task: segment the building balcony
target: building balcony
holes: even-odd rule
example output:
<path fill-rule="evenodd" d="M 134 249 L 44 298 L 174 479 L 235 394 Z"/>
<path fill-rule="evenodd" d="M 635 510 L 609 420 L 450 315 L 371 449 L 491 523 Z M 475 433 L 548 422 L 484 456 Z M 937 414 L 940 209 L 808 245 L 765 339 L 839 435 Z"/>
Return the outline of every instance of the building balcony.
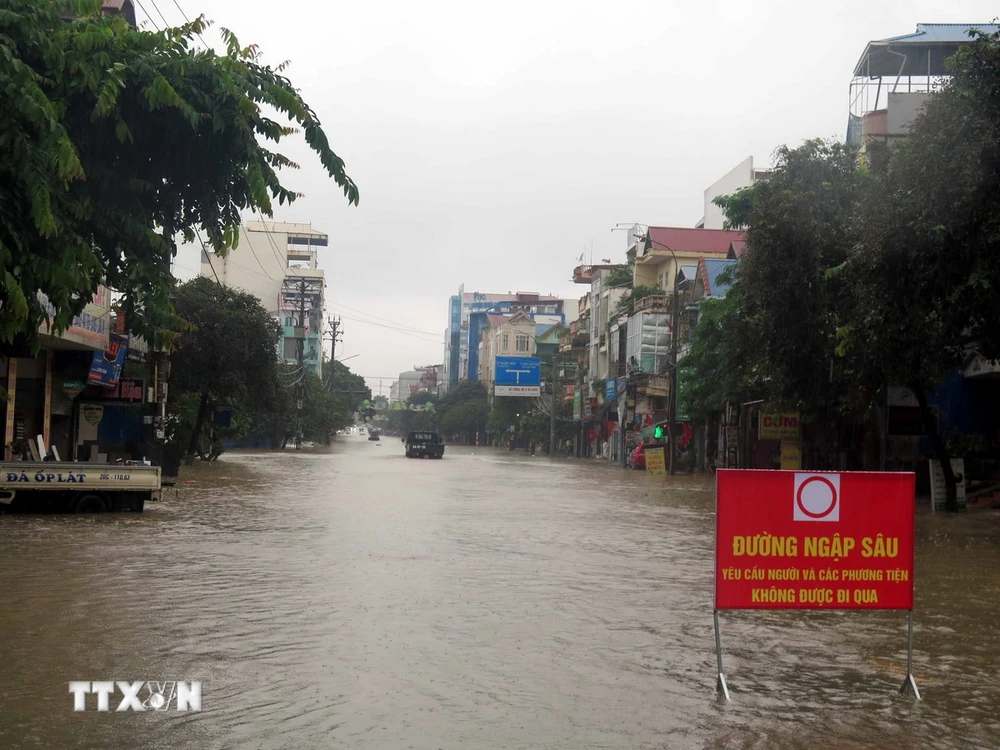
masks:
<path fill-rule="evenodd" d="M 672 300 L 672 295 L 666 294 L 658 294 L 644 297 L 636 301 L 633 306 L 633 313 L 643 312 L 662 313 L 670 312 L 670 307 Z"/>

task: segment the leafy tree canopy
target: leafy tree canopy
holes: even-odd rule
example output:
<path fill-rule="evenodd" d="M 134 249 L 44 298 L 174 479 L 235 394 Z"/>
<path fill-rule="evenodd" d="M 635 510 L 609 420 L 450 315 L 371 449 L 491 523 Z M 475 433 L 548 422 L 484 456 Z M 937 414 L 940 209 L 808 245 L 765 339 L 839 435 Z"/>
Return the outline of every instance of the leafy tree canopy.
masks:
<path fill-rule="evenodd" d="M 123 293 L 124 312 L 136 332 L 155 338 L 173 327 L 169 263 L 177 234 L 192 242 L 200 226 L 212 251 L 223 254 L 236 247 L 242 211 L 272 213 L 272 205 L 292 202 L 299 196 L 279 181 L 278 170 L 298 166 L 263 142 L 276 143 L 298 131 L 352 204 L 359 195 L 314 112 L 278 68 L 263 64 L 257 46 L 243 47 L 232 33 L 224 30 L 225 52 L 196 49 L 193 40 L 208 26 L 203 18 L 160 32 L 133 29 L 122 16 L 102 16 L 100 0 L 6 0 L 0 13 L 0 176 L 0 345 L 8 351 L 37 348 L 37 329 L 46 316 L 39 291 L 54 305 L 53 328 L 63 330 L 103 283 Z M 284 124 L 269 117 L 276 111 Z"/>
<path fill-rule="evenodd" d="M 723 329 L 746 340 L 730 342 L 729 347 L 738 351 L 749 343 L 755 348 L 758 371 L 753 375 L 769 400 L 808 412 L 834 416 L 844 409 L 848 384 L 842 361 L 834 368 L 838 330 L 843 324 L 844 288 L 836 273 L 830 273 L 846 260 L 856 240 L 855 213 L 865 185 L 865 174 L 858 163 L 856 146 L 812 139 L 794 150 L 784 146 L 777 151 L 771 178 L 716 201 L 724 210 L 729 228 L 745 228 L 747 245 L 736 271 L 736 293 L 728 310 L 743 320 L 725 324 Z"/>

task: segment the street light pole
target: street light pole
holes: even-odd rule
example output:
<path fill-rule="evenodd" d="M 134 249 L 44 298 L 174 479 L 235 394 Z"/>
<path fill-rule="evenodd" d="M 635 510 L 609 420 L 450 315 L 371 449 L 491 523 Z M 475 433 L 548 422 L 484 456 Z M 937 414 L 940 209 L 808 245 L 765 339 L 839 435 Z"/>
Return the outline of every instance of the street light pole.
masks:
<path fill-rule="evenodd" d="M 671 476 L 675 475 L 676 447 L 676 432 L 675 428 L 676 416 L 676 405 L 678 390 L 677 355 L 679 306 L 678 298 L 677 278 L 675 274 L 674 280 L 673 301 L 672 309 L 673 326 L 671 346 L 671 366 L 672 372 L 668 419 L 670 427 L 669 440 L 669 462 L 668 471 Z"/>
<path fill-rule="evenodd" d="M 680 270 L 679 262 L 673 249 L 664 244 L 652 239 L 647 227 L 645 240 L 666 250 L 670 253 L 674 262 L 672 290 L 672 305 L 671 360 L 671 381 L 668 412 L 669 442 L 668 475 L 675 475 L 676 447 L 675 423 L 676 419 L 676 402 L 678 390 L 677 383 L 678 324 L 679 319 L 678 278 Z"/>
<path fill-rule="evenodd" d="M 553 355 L 551 366 L 552 371 L 550 380 L 552 391 L 550 405 L 550 426 L 549 457 L 551 458 L 555 457 L 556 435 L 556 400 L 557 382 L 556 355 Z"/>

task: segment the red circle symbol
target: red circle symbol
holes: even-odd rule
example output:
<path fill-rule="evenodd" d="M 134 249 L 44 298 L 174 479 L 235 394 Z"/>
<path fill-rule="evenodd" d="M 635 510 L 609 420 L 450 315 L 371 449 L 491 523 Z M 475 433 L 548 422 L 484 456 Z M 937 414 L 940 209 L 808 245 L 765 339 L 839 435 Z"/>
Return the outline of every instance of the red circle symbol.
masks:
<path fill-rule="evenodd" d="M 802 482 L 798 489 L 796 496 L 796 502 L 798 507 L 802 513 L 812 518 L 818 519 L 826 517 L 836 508 L 838 499 L 836 488 L 829 480 L 824 477 L 818 476 L 813 476 Z M 829 490 L 830 500 L 829 505 L 826 509 L 819 512 L 813 512 L 806 508 L 803 502 L 803 491 L 807 486 L 814 482 L 819 482 L 825 484 Z"/>

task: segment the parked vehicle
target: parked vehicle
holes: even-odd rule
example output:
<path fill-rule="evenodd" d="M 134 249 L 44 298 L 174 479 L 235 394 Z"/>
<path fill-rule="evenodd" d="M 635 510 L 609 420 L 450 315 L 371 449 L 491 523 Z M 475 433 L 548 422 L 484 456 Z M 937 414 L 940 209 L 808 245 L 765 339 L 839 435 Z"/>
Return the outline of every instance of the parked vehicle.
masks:
<path fill-rule="evenodd" d="M 380 441 L 380 434 L 377 430 L 373 430 L 369 432 L 368 439 L 370 441 Z"/>
<path fill-rule="evenodd" d="M 410 433 L 402 440 L 406 447 L 406 457 L 411 458 L 443 458 L 444 445 L 437 433 L 428 431 L 415 431 Z"/>
<path fill-rule="evenodd" d="M 142 512 L 146 500 L 159 500 L 161 495 L 161 470 L 160 466 L 55 462 L 16 462 L 0 462 L 0 510 L 11 512 L 53 512 L 94 513 L 114 511 L 127 512 Z"/>
<path fill-rule="evenodd" d="M 630 455 L 629 463 L 632 469 L 645 469 L 645 451 L 648 446 L 645 444 L 640 444 L 635 447 Z"/>

